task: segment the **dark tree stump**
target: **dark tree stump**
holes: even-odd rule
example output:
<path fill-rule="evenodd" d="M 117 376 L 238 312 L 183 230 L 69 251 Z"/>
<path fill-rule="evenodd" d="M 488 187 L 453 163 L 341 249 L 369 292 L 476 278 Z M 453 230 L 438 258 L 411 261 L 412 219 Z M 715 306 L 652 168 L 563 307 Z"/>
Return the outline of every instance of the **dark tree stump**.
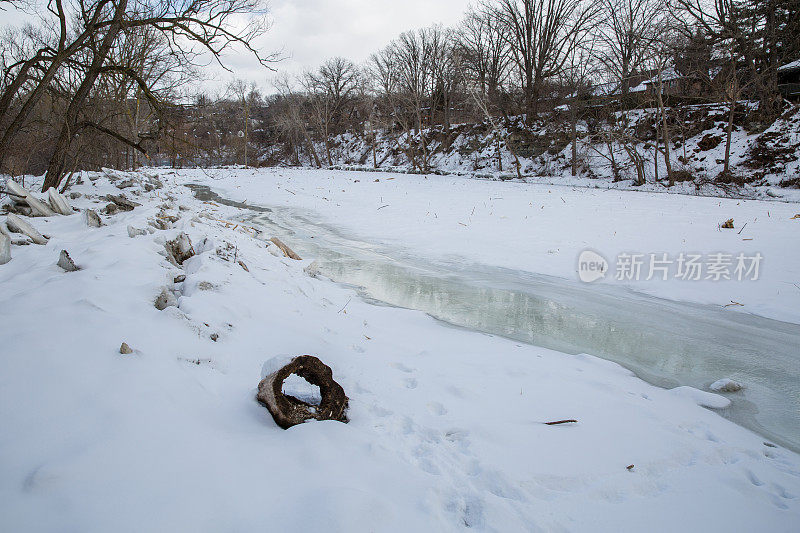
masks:
<path fill-rule="evenodd" d="M 332 378 L 332 369 L 313 356 L 303 355 L 294 358 L 286 365 L 268 375 L 258 385 L 257 400 L 268 409 L 276 423 L 284 430 L 311 419 L 320 420 L 335 420 L 347 423 L 346 410 L 349 402 L 343 388 Z M 283 383 L 292 374 L 296 374 L 310 383 L 319 387 L 321 395 L 320 406 L 315 406 L 282 392 Z"/>

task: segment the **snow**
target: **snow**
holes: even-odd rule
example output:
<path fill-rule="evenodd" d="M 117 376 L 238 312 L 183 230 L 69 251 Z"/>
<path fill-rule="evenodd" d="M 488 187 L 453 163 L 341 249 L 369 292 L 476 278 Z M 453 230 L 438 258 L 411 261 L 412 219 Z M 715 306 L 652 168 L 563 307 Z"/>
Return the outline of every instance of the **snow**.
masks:
<path fill-rule="evenodd" d="M 363 173 L 240 170 L 171 173 L 161 170 L 165 188 L 146 193 L 131 187 L 125 193 L 143 206 L 105 218 L 103 227 L 89 228 L 81 215 L 29 219 L 51 239 L 43 246 L 13 246 L 13 260 L 0 267 L 0 322 L 3 334 L 0 373 L 0 531 L 138 531 L 167 530 L 382 531 L 653 530 L 794 530 L 800 518 L 800 457 L 697 405 L 720 404 L 719 396 L 695 390 L 664 390 L 646 383 L 618 365 L 587 355 L 568 355 L 492 336 L 443 326 L 422 313 L 369 304 L 350 289 L 304 273 L 314 258 L 297 261 L 271 255 L 268 238 L 237 222 L 239 210 L 196 200 L 181 184 L 201 179 L 243 201 L 304 206 L 341 225 L 404 243 L 413 250 L 522 263 L 539 271 L 574 272 L 572 251 L 587 243 L 607 253 L 619 247 L 727 246 L 741 242 L 715 228 L 724 215 L 746 220 L 759 248 L 774 265 L 759 283 L 769 290 L 790 273 L 797 251 L 778 241 L 797 228 L 784 229 L 792 205 L 526 186 L 447 178 L 378 175 L 378 184 Z M 280 357 L 309 353 L 328 363 L 350 397 L 349 423 L 312 422 L 281 431 L 254 397 L 261 374 Z M 699 283 L 697 299 L 742 297 L 747 305 L 767 314 L 791 315 L 787 298 L 772 306 L 735 285 L 718 290 Z M 164 243 L 183 232 L 190 237 L 197 253 L 179 269 L 163 257 Z M 117 192 L 106 176 L 73 188 L 87 195 L 72 203 L 81 209 L 102 207 L 99 195 Z M 126 227 L 143 228 L 163 210 L 180 219 L 169 229 L 130 238 Z M 152 303 L 164 286 L 178 294 L 178 306 L 158 311 Z M 61 249 L 67 249 L 82 270 L 66 274 L 55 265 Z M 577 424 L 545 425 L 560 419 L 578 419 Z M 123 341 L 134 350 L 129 356 L 118 353 Z"/>
<path fill-rule="evenodd" d="M 723 378 L 712 383 L 709 387 L 712 391 L 721 392 L 736 392 L 741 390 L 745 387 L 742 384 L 736 381 L 729 378 Z"/>
<path fill-rule="evenodd" d="M 800 220 L 791 218 L 800 211 L 800 205 L 791 203 L 647 193 L 617 190 L 580 188 L 568 185 L 485 181 L 452 176 L 398 174 L 290 169 L 267 169 L 256 171 L 183 171 L 181 175 L 225 193 L 231 199 L 265 205 L 285 205 L 308 210 L 311 217 L 372 240 L 408 250 L 413 254 L 442 259 L 451 258 L 577 280 L 577 260 L 581 251 L 590 247 L 611 261 L 622 253 L 667 254 L 674 259 L 682 252 L 763 254 L 758 280 L 662 280 L 658 275 L 648 281 L 619 281 L 612 274 L 600 283 L 620 285 L 663 298 L 729 307 L 731 312 L 742 312 L 800 324 L 800 318 L 800 246 L 795 246 Z M 720 230 L 720 224 L 733 217 L 734 230 Z M 233 173 L 234 178 L 218 179 Z"/>

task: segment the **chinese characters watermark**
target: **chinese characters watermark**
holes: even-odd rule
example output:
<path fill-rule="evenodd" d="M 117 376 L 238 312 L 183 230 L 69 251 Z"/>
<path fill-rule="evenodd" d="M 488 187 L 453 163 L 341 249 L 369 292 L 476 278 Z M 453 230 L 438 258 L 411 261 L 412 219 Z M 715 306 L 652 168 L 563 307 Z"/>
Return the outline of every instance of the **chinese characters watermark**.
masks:
<path fill-rule="evenodd" d="M 656 253 L 619 253 L 612 267 L 602 255 L 592 250 L 583 250 L 578 259 L 578 276 L 581 281 L 590 282 L 604 278 L 609 273 L 613 273 L 614 279 L 621 281 L 641 281 L 677 279 L 691 281 L 709 280 L 714 281 L 728 280 L 743 281 L 755 281 L 759 279 L 763 256 L 757 252 L 752 254 L 715 252 L 706 254 L 681 252 L 673 255 L 664 252 Z"/>

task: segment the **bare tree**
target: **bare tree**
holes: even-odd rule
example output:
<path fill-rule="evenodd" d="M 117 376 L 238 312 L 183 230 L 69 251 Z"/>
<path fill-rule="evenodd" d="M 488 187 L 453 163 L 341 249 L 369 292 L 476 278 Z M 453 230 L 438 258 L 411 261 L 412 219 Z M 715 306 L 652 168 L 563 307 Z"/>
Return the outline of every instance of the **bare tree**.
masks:
<path fill-rule="evenodd" d="M 538 109 L 538 104 L 546 81 L 559 75 L 563 72 L 572 51 L 595 23 L 595 18 L 598 11 L 596 5 L 578 0 L 497 0 L 486 5 L 504 26 L 503 34 L 507 41 L 523 92 L 528 124 L 534 120 Z"/>
<path fill-rule="evenodd" d="M 663 27 L 661 23 L 665 12 L 662 1 L 654 0 L 598 0 L 601 7 L 597 34 L 598 38 L 597 57 L 613 80 L 617 82 L 624 101 L 631 87 L 631 81 L 634 75 L 639 73 L 654 52 L 654 45 L 660 38 Z"/>
<path fill-rule="evenodd" d="M 209 54 L 218 60 L 222 52 L 232 46 L 242 46 L 266 66 L 273 57 L 263 55 L 251 45 L 253 39 L 265 31 L 267 27 L 263 17 L 246 17 L 244 25 L 238 16 L 262 11 L 261 0 L 84 0 L 73 2 L 67 9 L 61 0 L 51 0 L 47 5 L 57 37 L 55 41 L 44 43 L 31 58 L 14 66 L 10 72 L 11 81 L 5 85 L 0 101 L 4 112 L 18 100 L 19 111 L 6 127 L 0 140 L 0 164 L 10 148 L 11 140 L 23 126 L 37 104 L 51 87 L 54 78 L 69 61 L 74 73 L 77 59 L 83 60 L 80 80 L 63 114 L 61 130 L 53 144 L 53 151 L 44 185 L 45 189 L 58 184 L 65 173 L 68 165 L 70 148 L 84 121 L 82 117 L 98 78 L 113 71 L 132 79 L 143 89 L 149 85 L 135 69 L 113 64 L 109 61 L 122 36 L 141 28 L 149 28 L 163 37 L 163 43 L 168 53 L 180 58 L 183 65 L 193 65 L 201 53 Z M 94 130 L 111 135 L 112 132 L 93 124 Z M 22 94 L 21 89 L 29 83 L 32 89 Z M 124 139 L 118 132 L 113 132 L 120 142 Z M 38 75 L 31 80 L 31 73 Z"/>
<path fill-rule="evenodd" d="M 503 27 L 500 20 L 493 15 L 492 11 L 483 7 L 470 9 L 460 27 L 458 35 L 458 45 L 462 60 L 462 66 L 469 82 L 478 86 L 481 93 L 487 97 L 490 105 L 499 105 L 499 93 L 508 76 L 509 60 L 508 42 L 503 35 Z"/>

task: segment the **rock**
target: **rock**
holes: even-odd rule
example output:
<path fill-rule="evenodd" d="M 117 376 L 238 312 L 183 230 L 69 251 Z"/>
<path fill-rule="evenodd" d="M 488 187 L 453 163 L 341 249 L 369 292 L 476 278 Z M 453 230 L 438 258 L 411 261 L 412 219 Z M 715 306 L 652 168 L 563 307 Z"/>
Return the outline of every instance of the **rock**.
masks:
<path fill-rule="evenodd" d="M 127 228 L 127 232 L 130 238 L 134 238 L 138 236 L 147 235 L 147 230 L 143 229 L 139 229 L 134 227 L 128 224 Z"/>
<path fill-rule="evenodd" d="M 204 237 L 195 247 L 195 253 L 198 255 L 208 251 L 213 251 L 217 248 L 214 240 L 208 237 Z"/>
<path fill-rule="evenodd" d="M 109 194 L 104 197 L 109 201 L 112 202 L 117 206 L 119 210 L 124 211 L 132 211 L 136 207 L 142 205 L 138 203 L 128 200 L 123 194 L 117 195 L 113 195 Z"/>
<path fill-rule="evenodd" d="M 82 194 L 78 192 L 72 192 L 69 194 L 69 198 L 73 200 L 78 199 L 82 197 Z"/>
<path fill-rule="evenodd" d="M 111 169 L 103 167 L 101 170 L 106 176 L 109 180 L 113 182 L 119 179 L 122 177 L 120 172 L 113 169 Z"/>
<path fill-rule="evenodd" d="M 182 265 L 184 261 L 195 255 L 190 238 L 185 233 L 181 232 L 174 240 L 168 241 L 164 244 L 167 251 L 177 265 Z"/>
<path fill-rule="evenodd" d="M 129 179 L 123 180 L 123 181 L 117 184 L 116 185 L 117 188 L 122 189 L 129 188 L 139 184 L 139 181 L 135 179 L 131 178 Z"/>
<path fill-rule="evenodd" d="M 73 272 L 79 270 L 79 267 L 77 267 L 67 251 L 65 250 L 61 250 L 59 258 L 57 265 L 67 272 Z"/>
<path fill-rule="evenodd" d="M 10 235 L 6 232 L 4 224 L 0 223 L 0 265 L 8 263 L 11 259 L 11 239 Z"/>
<path fill-rule="evenodd" d="M 103 210 L 104 214 L 109 215 L 113 215 L 119 212 L 119 207 L 114 203 L 108 203 Z"/>
<path fill-rule="evenodd" d="M 200 281 L 197 286 L 199 290 L 206 291 L 208 291 L 216 289 L 216 287 L 213 283 L 206 281 Z"/>
<path fill-rule="evenodd" d="M 4 211 L 7 213 L 12 213 L 23 216 L 27 216 L 29 217 L 33 216 L 33 212 L 30 207 L 26 204 L 5 204 L 2 206 Z"/>
<path fill-rule="evenodd" d="M 742 390 L 744 387 L 744 385 L 734 380 L 728 378 L 724 378 L 714 382 L 710 385 L 709 389 L 718 392 L 736 392 Z"/>
<path fill-rule="evenodd" d="M 347 422 L 346 412 L 348 405 L 348 399 L 342 387 L 332 378 L 332 369 L 313 356 L 303 355 L 294 358 L 287 364 L 269 373 L 258 385 L 257 400 L 268 409 L 277 425 L 285 429 L 312 419 L 317 420 L 332 420 Z M 290 395 L 283 393 L 283 383 L 292 373 L 319 387 L 321 395 L 321 400 L 318 406 L 312 405 Z"/>
<path fill-rule="evenodd" d="M 127 343 L 123 342 L 121 345 L 119 350 L 120 354 L 125 354 L 123 355 L 131 354 L 134 352 L 133 351 Z"/>
<path fill-rule="evenodd" d="M 725 221 L 725 222 L 721 224 L 721 228 L 726 229 L 734 229 L 734 219 L 729 219 Z"/>
<path fill-rule="evenodd" d="M 13 214 L 9 213 L 7 216 L 7 226 L 10 231 L 23 234 L 30 238 L 35 244 L 43 245 L 47 243 L 47 239 L 35 229 L 32 225 Z"/>
<path fill-rule="evenodd" d="M 181 283 L 185 281 L 186 279 L 186 275 L 182 274 L 177 276 L 176 276 L 173 281 L 175 283 Z"/>
<path fill-rule="evenodd" d="M 24 188 L 9 178 L 6 183 L 6 189 L 10 192 L 18 196 L 22 196 L 24 200 L 32 210 L 35 216 L 54 216 L 55 212 L 42 202 L 33 196 Z"/>
<path fill-rule="evenodd" d="M 717 147 L 722 141 L 723 137 L 720 135 L 716 136 L 711 134 L 706 134 L 698 143 L 697 145 L 700 151 L 707 151 Z"/>
<path fill-rule="evenodd" d="M 154 306 L 159 310 L 163 310 L 169 307 L 177 307 L 178 303 L 177 299 L 174 294 L 164 287 L 154 302 Z"/>
<path fill-rule="evenodd" d="M 170 228 L 171 224 L 166 220 L 159 218 L 154 219 L 149 219 L 148 222 L 149 225 L 156 230 L 165 230 Z"/>
<path fill-rule="evenodd" d="M 319 263 L 315 260 L 303 269 L 306 274 L 312 278 L 316 278 L 319 274 Z"/>
<path fill-rule="evenodd" d="M 216 343 L 219 337 L 218 333 L 213 333 L 210 335 L 210 339 Z"/>
<path fill-rule="evenodd" d="M 74 214 L 74 211 L 65 198 L 53 187 L 50 187 L 47 192 L 49 202 L 55 212 L 66 216 Z"/>
<path fill-rule="evenodd" d="M 100 216 L 95 211 L 90 209 L 85 209 L 85 221 L 89 227 L 100 227 L 103 225 Z"/>

